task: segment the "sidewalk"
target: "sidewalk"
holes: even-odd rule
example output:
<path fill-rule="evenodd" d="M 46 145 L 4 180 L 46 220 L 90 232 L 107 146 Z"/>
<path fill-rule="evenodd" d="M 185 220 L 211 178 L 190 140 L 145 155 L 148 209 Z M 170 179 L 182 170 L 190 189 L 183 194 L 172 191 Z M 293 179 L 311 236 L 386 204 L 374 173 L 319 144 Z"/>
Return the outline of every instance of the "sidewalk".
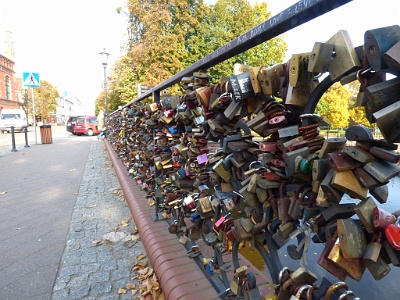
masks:
<path fill-rule="evenodd" d="M 137 261 L 136 257 L 145 252 L 141 241 L 115 242 L 109 241 L 118 236 L 129 236 L 134 227 L 130 212 L 120 190 L 120 186 L 109 159 L 103 142 L 91 137 L 74 138 L 54 139 L 52 144 L 42 145 L 34 145 L 29 148 L 5 155 L 0 158 L 0 168 L 2 172 L 0 183 L 0 299 L 4 300 L 85 299 L 133 299 L 132 293 L 120 294 L 117 291 L 131 281 L 131 268 Z M 108 240 L 104 235 L 109 234 Z"/>

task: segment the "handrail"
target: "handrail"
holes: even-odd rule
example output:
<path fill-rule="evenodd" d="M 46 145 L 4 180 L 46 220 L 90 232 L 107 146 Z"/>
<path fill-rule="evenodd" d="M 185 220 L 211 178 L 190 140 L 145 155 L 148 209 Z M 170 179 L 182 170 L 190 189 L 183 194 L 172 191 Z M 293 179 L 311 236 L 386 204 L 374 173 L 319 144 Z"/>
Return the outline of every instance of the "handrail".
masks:
<path fill-rule="evenodd" d="M 300 1 L 260 24 L 228 43 L 214 51 L 185 69 L 179 72 L 165 81 L 152 88 L 152 89 L 123 106 L 126 107 L 135 102 L 140 101 L 154 95 L 155 100 L 159 100 L 159 92 L 181 81 L 182 77 L 189 76 L 194 72 L 200 69 L 206 69 L 258 45 L 283 33 L 311 20 L 354 0 L 300 0 Z"/>

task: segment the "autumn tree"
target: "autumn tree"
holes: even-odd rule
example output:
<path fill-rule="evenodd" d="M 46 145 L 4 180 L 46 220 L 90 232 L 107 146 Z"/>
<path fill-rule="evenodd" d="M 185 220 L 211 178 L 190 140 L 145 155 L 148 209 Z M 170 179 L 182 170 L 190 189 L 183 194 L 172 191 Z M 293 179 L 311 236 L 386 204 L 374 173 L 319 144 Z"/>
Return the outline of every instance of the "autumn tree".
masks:
<path fill-rule="evenodd" d="M 321 98 L 318 103 L 316 108 L 316 112 L 321 115 L 327 117 L 330 121 L 332 127 L 337 127 L 344 128 L 349 125 L 349 119 L 350 115 L 349 108 L 349 99 L 351 98 L 351 94 L 348 89 L 344 86 L 337 82 L 332 85 L 325 93 Z"/>
<path fill-rule="evenodd" d="M 228 1 L 224 0 L 217 1 L 213 6 L 207 5 L 200 1 L 171 0 L 167 2 L 160 0 L 154 0 L 151 4 L 147 1 L 129 0 L 126 6 L 117 10 L 127 20 L 127 36 L 126 53 L 116 63 L 112 70 L 110 88 L 110 106 L 119 107 L 113 103 L 125 104 L 137 97 L 137 83 L 154 86 L 162 82 L 259 24 L 271 17 L 267 4 L 256 4 L 252 7 L 247 1 L 243 0 Z M 214 83 L 218 81 L 221 76 L 232 75 L 234 63 L 243 63 L 255 66 L 271 65 L 282 62 L 287 46 L 282 37 L 278 37 L 265 42 L 207 70 L 212 75 Z M 169 88 L 171 94 L 183 93 L 180 86 L 176 85 Z"/>
<path fill-rule="evenodd" d="M 45 120 L 49 117 L 51 113 L 56 113 L 57 101 L 56 99 L 60 96 L 55 86 L 44 80 L 41 80 L 40 84 L 40 88 L 35 88 L 34 91 L 35 107 L 36 115 L 40 120 Z"/>
<path fill-rule="evenodd" d="M 258 3 L 253 6 L 248 2 L 244 0 L 219 0 L 212 8 L 209 15 L 206 20 L 207 28 L 205 41 L 208 43 L 207 54 L 212 52 L 254 27 L 272 17 L 272 15 L 266 3 Z M 232 75 L 233 71 L 233 64 L 238 63 L 254 66 L 271 66 L 278 63 L 281 63 L 288 47 L 283 38 L 280 36 L 267 41 L 220 63 L 210 69 L 210 73 L 216 78 Z"/>

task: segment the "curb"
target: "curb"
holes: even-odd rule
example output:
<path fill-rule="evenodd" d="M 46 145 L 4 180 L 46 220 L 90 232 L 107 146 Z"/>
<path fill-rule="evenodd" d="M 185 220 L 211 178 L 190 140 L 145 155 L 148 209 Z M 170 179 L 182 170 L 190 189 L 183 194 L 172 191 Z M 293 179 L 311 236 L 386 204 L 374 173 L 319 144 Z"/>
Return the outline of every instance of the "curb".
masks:
<path fill-rule="evenodd" d="M 154 208 L 149 206 L 143 201 L 147 194 L 140 189 L 132 178 L 127 175 L 126 169 L 111 147 L 110 143 L 104 138 L 105 144 L 128 205 L 135 223 L 139 231 L 143 245 L 149 258 L 150 262 L 154 269 L 166 299 L 171 300 L 210 299 L 209 300 L 219 299 L 217 292 L 195 262 L 194 260 L 187 257 L 187 251 L 175 235 L 169 234 L 167 221 L 160 221 L 154 222 L 151 218 L 155 213 Z"/>

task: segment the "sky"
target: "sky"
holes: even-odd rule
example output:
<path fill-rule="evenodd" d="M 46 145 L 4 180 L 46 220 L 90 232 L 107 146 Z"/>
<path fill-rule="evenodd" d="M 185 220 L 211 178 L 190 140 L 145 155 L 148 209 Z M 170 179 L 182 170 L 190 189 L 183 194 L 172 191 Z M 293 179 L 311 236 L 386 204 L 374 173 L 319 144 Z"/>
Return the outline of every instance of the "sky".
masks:
<path fill-rule="evenodd" d="M 126 0 L 0 0 L 0 54 L 5 54 L 5 30 L 11 31 L 13 37 L 17 78 L 22 76 L 22 72 L 30 72 L 39 73 L 41 80 L 45 80 L 56 86 L 61 95 L 65 91 L 78 98 L 84 103 L 85 113 L 92 113 L 94 108 L 94 101 L 102 90 L 104 71 L 99 53 L 105 48 L 110 55 L 107 70 L 108 75 L 112 65 L 121 55 L 121 48 L 126 40 L 126 25 L 124 16 L 116 14 L 116 8 L 124 5 Z M 285 60 L 289 59 L 292 54 L 310 52 L 315 42 L 325 42 L 340 30 L 347 30 L 354 46 L 362 45 L 365 31 L 372 29 L 393 25 L 400 23 L 400 0 L 355 0 L 285 33 L 284 37 L 289 47 Z M 294 0 L 269 0 L 269 8 L 274 16 L 292 5 L 298 2 Z M 210 0 L 206 2 L 211 4 L 214 0 Z M 257 1 L 251 0 L 250 4 Z"/>

